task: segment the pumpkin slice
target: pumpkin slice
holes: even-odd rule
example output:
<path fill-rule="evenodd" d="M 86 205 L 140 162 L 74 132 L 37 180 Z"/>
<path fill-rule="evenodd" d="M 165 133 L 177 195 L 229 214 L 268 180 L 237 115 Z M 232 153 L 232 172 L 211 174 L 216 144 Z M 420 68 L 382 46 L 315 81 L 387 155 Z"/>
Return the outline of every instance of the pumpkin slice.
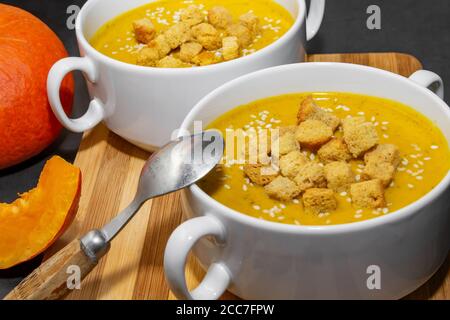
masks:
<path fill-rule="evenodd" d="M 45 165 L 41 173 L 37 187 L 23 194 L 16 200 L 9 204 L 0 202 L 0 269 L 7 269 L 21 263 L 29 260 L 43 252 L 58 239 L 72 222 L 76 214 L 81 191 L 81 173 L 79 169 L 57 156 L 53 156 Z"/>

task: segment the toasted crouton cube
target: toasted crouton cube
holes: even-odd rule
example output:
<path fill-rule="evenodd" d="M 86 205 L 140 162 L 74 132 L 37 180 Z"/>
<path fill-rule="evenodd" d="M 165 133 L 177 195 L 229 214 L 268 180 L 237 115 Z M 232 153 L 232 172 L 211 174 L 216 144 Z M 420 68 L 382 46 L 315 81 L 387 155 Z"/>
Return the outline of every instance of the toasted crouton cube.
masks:
<path fill-rule="evenodd" d="M 328 164 L 324 167 L 327 183 L 327 187 L 337 192 L 347 191 L 350 185 L 355 182 L 354 176 L 351 167 L 351 165 L 343 161 L 336 161 Z"/>
<path fill-rule="evenodd" d="M 396 169 L 400 162 L 400 156 L 398 147 L 392 144 L 378 144 L 374 149 L 370 151 L 365 154 L 364 159 L 366 164 L 373 161 L 380 162 L 386 162 L 393 165 Z"/>
<path fill-rule="evenodd" d="M 204 22 L 205 18 L 202 12 L 198 7 L 194 5 L 190 5 L 188 8 L 182 10 L 180 15 L 181 21 L 185 23 L 189 26 L 193 26 L 201 23 Z"/>
<path fill-rule="evenodd" d="M 289 131 L 284 129 L 278 131 L 278 136 L 273 137 L 273 142 L 271 148 L 271 152 L 273 156 L 277 157 L 285 155 L 291 152 L 300 150 L 300 146 L 295 137 L 295 129 Z"/>
<path fill-rule="evenodd" d="M 244 166 L 244 172 L 247 177 L 255 184 L 263 186 L 273 181 L 278 175 L 278 171 L 271 166 L 259 164 L 248 164 Z"/>
<path fill-rule="evenodd" d="M 386 204 L 384 194 L 384 190 L 382 182 L 378 179 L 373 179 L 375 180 L 366 181 L 352 184 L 350 187 L 350 193 L 353 204 L 358 207 L 365 208 L 376 208 L 385 207 Z"/>
<path fill-rule="evenodd" d="M 153 40 L 148 44 L 148 48 L 155 49 L 158 51 L 159 57 L 160 59 L 164 57 L 170 53 L 171 49 L 171 48 L 166 38 L 162 33 L 161 35 L 159 35 Z"/>
<path fill-rule="evenodd" d="M 235 59 L 239 57 L 239 45 L 237 37 L 226 37 L 222 39 L 222 52 L 224 60 L 227 61 Z"/>
<path fill-rule="evenodd" d="M 143 48 L 138 52 L 137 57 L 137 63 L 138 65 L 147 66 L 155 66 L 156 63 L 160 58 L 158 50 L 155 48 Z"/>
<path fill-rule="evenodd" d="M 305 147 L 312 150 L 316 150 L 326 143 L 332 138 L 333 134 L 332 129 L 323 122 L 316 120 L 306 120 L 299 125 L 296 131 L 296 138 L 299 143 L 301 147 Z"/>
<path fill-rule="evenodd" d="M 259 33 L 260 32 L 259 19 L 254 13 L 250 12 L 249 12 L 245 14 L 244 14 L 239 17 L 239 22 L 245 26 L 255 35 Z"/>
<path fill-rule="evenodd" d="M 209 51 L 202 51 L 202 52 L 193 58 L 192 61 L 195 64 L 199 66 L 204 66 L 214 64 L 220 62 L 220 58 L 216 56 L 213 52 Z"/>
<path fill-rule="evenodd" d="M 286 201 L 296 198 L 300 193 L 298 186 L 291 180 L 285 177 L 279 176 L 264 187 L 267 194 L 271 197 L 279 200 Z"/>
<path fill-rule="evenodd" d="M 362 176 L 363 180 L 379 179 L 382 183 L 384 187 L 388 187 L 393 179 L 396 171 L 396 169 L 391 163 L 381 161 L 371 160 L 366 165 L 363 171 Z"/>
<path fill-rule="evenodd" d="M 305 210 L 310 212 L 317 213 L 324 213 L 336 210 L 337 206 L 337 202 L 332 190 L 324 188 L 312 188 L 305 191 L 302 198 Z"/>
<path fill-rule="evenodd" d="M 291 178 L 295 178 L 299 171 L 308 161 L 305 155 L 298 151 L 299 150 L 295 150 L 285 155 L 280 157 L 279 165 L 282 175 Z"/>
<path fill-rule="evenodd" d="M 375 128 L 372 123 L 368 122 L 367 123 L 363 117 L 351 117 L 343 120 L 344 140 L 349 149 L 353 156 L 353 157 L 357 158 L 367 151 L 373 147 L 378 144 L 379 140 L 378 135 Z"/>
<path fill-rule="evenodd" d="M 352 157 L 352 156 L 347 146 L 342 138 L 334 138 L 324 145 L 318 150 L 318 154 L 319 158 L 322 162 L 327 163 L 335 161 L 349 161 Z"/>
<path fill-rule="evenodd" d="M 307 120 L 318 120 L 323 122 L 329 126 L 332 130 L 334 132 L 340 124 L 340 119 L 332 114 L 326 111 L 321 108 L 316 104 L 311 95 L 304 100 L 302 102 L 300 106 L 298 111 L 297 118 L 298 124 Z"/>
<path fill-rule="evenodd" d="M 180 60 L 174 57 L 170 56 L 167 56 L 160 60 L 156 63 L 156 67 L 161 68 L 183 68 L 188 66 Z"/>
<path fill-rule="evenodd" d="M 137 20 L 133 22 L 133 27 L 135 35 L 136 40 L 141 43 L 147 44 L 148 43 L 155 38 L 156 34 L 156 32 L 155 28 L 153 24 L 149 19 L 145 18 L 143 19 Z"/>
<path fill-rule="evenodd" d="M 244 48 L 251 44 L 253 40 L 252 34 L 250 30 L 245 26 L 241 24 L 237 23 L 238 24 L 233 24 L 227 27 L 226 31 L 229 36 L 234 36 L 238 38 L 238 41 L 241 48 Z"/>
<path fill-rule="evenodd" d="M 181 22 L 172 26 L 168 29 L 164 33 L 166 40 L 172 50 L 177 48 L 182 44 L 188 41 L 192 38 L 191 30 L 188 24 L 183 22 Z"/>
<path fill-rule="evenodd" d="M 313 162 L 309 162 L 299 168 L 298 173 L 294 179 L 294 181 L 299 187 L 302 192 L 308 189 L 313 188 L 326 188 L 327 182 L 325 175 L 324 168 L 319 163 Z"/>
<path fill-rule="evenodd" d="M 202 45 L 198 43 L 194 42 L 188 42 L 183 44 L 182 44 L 180 48 L 179 56 L 181 60 L 188 63 L 192 61 L 194 57 L 198 55 L 203 49 Z"/>
<path fill-rule="evenodd" d="M 208 20 L 210 24 L 217 28 L 224 29 L 232 23 L 232 16 L 230 12 L 225 8 L 221 6 L 216 6 L 208 10 Z"/>
<path fill-rule="evenodd" d="M 221 47 L 222 43 L 219 32 L 217 30 L 213 25 L 206 23 L 202 23 L 197 25 L 192 28 L 192 34 L 196 41 L 200 43 L 205 49 L 210 50 L 216 50 Z"/>

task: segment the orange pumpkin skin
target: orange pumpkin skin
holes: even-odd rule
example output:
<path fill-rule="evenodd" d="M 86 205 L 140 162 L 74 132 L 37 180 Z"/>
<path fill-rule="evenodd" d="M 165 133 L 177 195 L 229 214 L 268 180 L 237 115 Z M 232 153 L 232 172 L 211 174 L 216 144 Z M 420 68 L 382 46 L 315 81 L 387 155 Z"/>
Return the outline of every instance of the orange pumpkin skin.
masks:
<path fill-rule="evenodd" d="M 74 220 L 78 207 L 81 191 L 81 171 L 76 167 L 56 155 L 48 160 L 41 173 L 37 187 L 23 194 L 16 200 L 9 204 L 0 202 L 0 269 L 7 269 L 33 258 L 43 252 L 50 246 L 64 233 Z"/>
<path fill-rule="evenodd" d="M 67 53 L 62 43 L 54 33 L 40 20 L 24 10 L 11 6 L 0 4 L 0 169 L 19 163 L 39 153 L 55 140 L 61 130 L 61 126 L 53 114 L 47 98 L 46 86 L 47 76 L 52 65 L 60 59 L 67 57 Z M 69 74 L 62 83 L 60 94 L 62 103 L 66 112 L 70 114 L 72 107 L 74 85 L 73 78 Z"/>

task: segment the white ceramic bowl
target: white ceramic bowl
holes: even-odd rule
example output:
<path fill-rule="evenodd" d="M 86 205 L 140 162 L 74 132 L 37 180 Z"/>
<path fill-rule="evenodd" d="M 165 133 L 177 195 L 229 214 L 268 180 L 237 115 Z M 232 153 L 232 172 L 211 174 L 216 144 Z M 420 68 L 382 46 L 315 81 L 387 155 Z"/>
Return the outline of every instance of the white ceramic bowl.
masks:
<path fill-rule="evenodd" d="M 76 33 L 82 58 L 74 57 L 63 59 L 56 63 L 50 71 L 48 79 L 48 95 L 51 106 L 57 118 L 67 129 L 77 132 L 88 130 L 104 120 L 109 129 L 131 142 L 148 150 L 154 150 L 169 141 L 173 130 L 179 127 L 183 119 L 191 109 L 202 97 L 221 84 L 245 74 L 272 66 L 304 61 L 306 39 L 311 39 L 319 29 L 324 11 L 325 0 L 312 0 L 309 14 L 307 18 L 305 0 L 275 0 L 290 12 L 295 19 L 295 23 L 286 34 L 269 46 L 251 55 L 227 62 L 203 67 L 179 69 L 162 69 L 145 67 L 128 64 L 110 58 L 100 53 L 91 46 L 88 41 L 103 24 L 120 14 L 153 0 L 89 0 L 80 11 L 76 20 Z M 70 119 L 64 112 L 59 99 L 59 90 L 60 84 L 65 75 L 74 70 L 81 70 L 86 74 L 88 87 L 92 100 L 86 113 L 80 119 Z"/>
<path fill-rule="evenodd" d="M 347 224 L 328 226 L 300 226 L 280 224 L 261 220 L 237 212 L 217 202 L 195 185 L 184 191 L 182 199 L 187 221 L 176 229 L 169 240 L 165 254 L 165 272 L 172 291 L 180 298 L 199 299 L 216 299 L 227 289 L 244 299 L 398 299 L 413 291 L 429 279 L 442 263 L 448 254 L 450 239 L 449 191 L 450 177 L 448 173 L 441 183 L 419 200 L 398 211 L 370 220 Z M 442 82 L 438 76 L 428 71 L 418 71 L 408 79 L 392 73 L 369 67 L 336 63 L 302 63 L 267 69 L 239 78 L 220 87 L 198 103 L 183 122 L 182 129 L 190 131 L 194 120 L 200 120 L 206 124 L 234 107 L 265 97 L 297 92 L 325 91 L 350 92 L 388 98 L 407 104 L 436 123 L 450 142 L 450 109 L 441 99 L 443 95 Z M 189 293 L 184 276 L 184 266 L 187 255 L 192 248 L 204 269 L 209 268 L 206 276 L 198 288 Z M 436 94 L 425 88 L 429 86 L 437 89 Z"/>

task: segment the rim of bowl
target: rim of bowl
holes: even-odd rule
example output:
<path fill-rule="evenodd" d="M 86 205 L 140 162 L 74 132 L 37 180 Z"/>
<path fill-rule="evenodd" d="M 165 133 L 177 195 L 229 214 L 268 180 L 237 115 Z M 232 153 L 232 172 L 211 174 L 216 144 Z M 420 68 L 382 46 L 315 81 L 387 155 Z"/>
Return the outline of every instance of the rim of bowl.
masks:
<path fill-rule="evenodd" d="M 261 56 L 267 55 L 276 50 L 283 44 L 293 39 L 302 25 L 306 24 L 306 5 L 305 0 L 295 0 L 298 5 L 298 13 L 294 20 L 293 25 L 289 28 L 287 32 L 274 42 L 252 54 L 228 61 L 222 62 L 212 65 L 187 68 L 161 68 L 141 66 L 120 61 L 107 56 L 95 49 L 85 37 L 83 28 L 85 12 L 89 11 L 91 7 L 101 0 L 91 0 L 86 2 L 80 11 L 76 19 L 75 28 L 77 38 L 86 52 L 86 56 L 93 56 L 97 59 L 105 61 L 117 69 L 127 69 L 131 71 L 146 73 L 147 72 L 159 73 L 162 75 L 180 73 L 190 73 L 214 71 L 246 63 L 252 59 L 255 59 Z M 284 6 L 279 3 L 278 4 L 287 10 Z"/>
<path fill-rule="evenodd" d="M 398 222 L 411 216 L 432 202 L 444 192 L 450 184 L 450 171 L 445 176 L 433 189 L 417 200 L 402 208 L 385 215 L 376 217 L 366 220 L 342 224 L 318 226 L 284 224 L 260 219 L 250 216 L 226 206 L 213 198 L 206 193 L 196 184 L 189 187 L 190 192 L 213 207 L 219 207 L 223 213 L 232 219 L 237 220 L 241 223 L 262 229 L 272 231 L 296 234 L 325 235 L 330 235 L 361 231 Z M 346 63 L 332 62 L 307 62 L 273 67 L 257 71 L 240 77 L 230 81 L 212 91 L 196 104 L 186 117 L 181 126 L 181 129 L 188 129 L 194 118 L 207 104 L 219 94 L 225 91 L 232 89 L 240 83 L 248 81 L 254 78 L 269 75 L 274 72 L 295 68 L 325 68 L 332 67 L 353 69 L 357 69 L 362 72 L 371 72 L 379 75 L 397 80 L 405 81 L 416 90 L 422 91 L 440 108 L 446 116 L 450 124 L 450 109 L 444 101 L 431 91 L 406 77 L 387 71 L 373 67 Z"/>

